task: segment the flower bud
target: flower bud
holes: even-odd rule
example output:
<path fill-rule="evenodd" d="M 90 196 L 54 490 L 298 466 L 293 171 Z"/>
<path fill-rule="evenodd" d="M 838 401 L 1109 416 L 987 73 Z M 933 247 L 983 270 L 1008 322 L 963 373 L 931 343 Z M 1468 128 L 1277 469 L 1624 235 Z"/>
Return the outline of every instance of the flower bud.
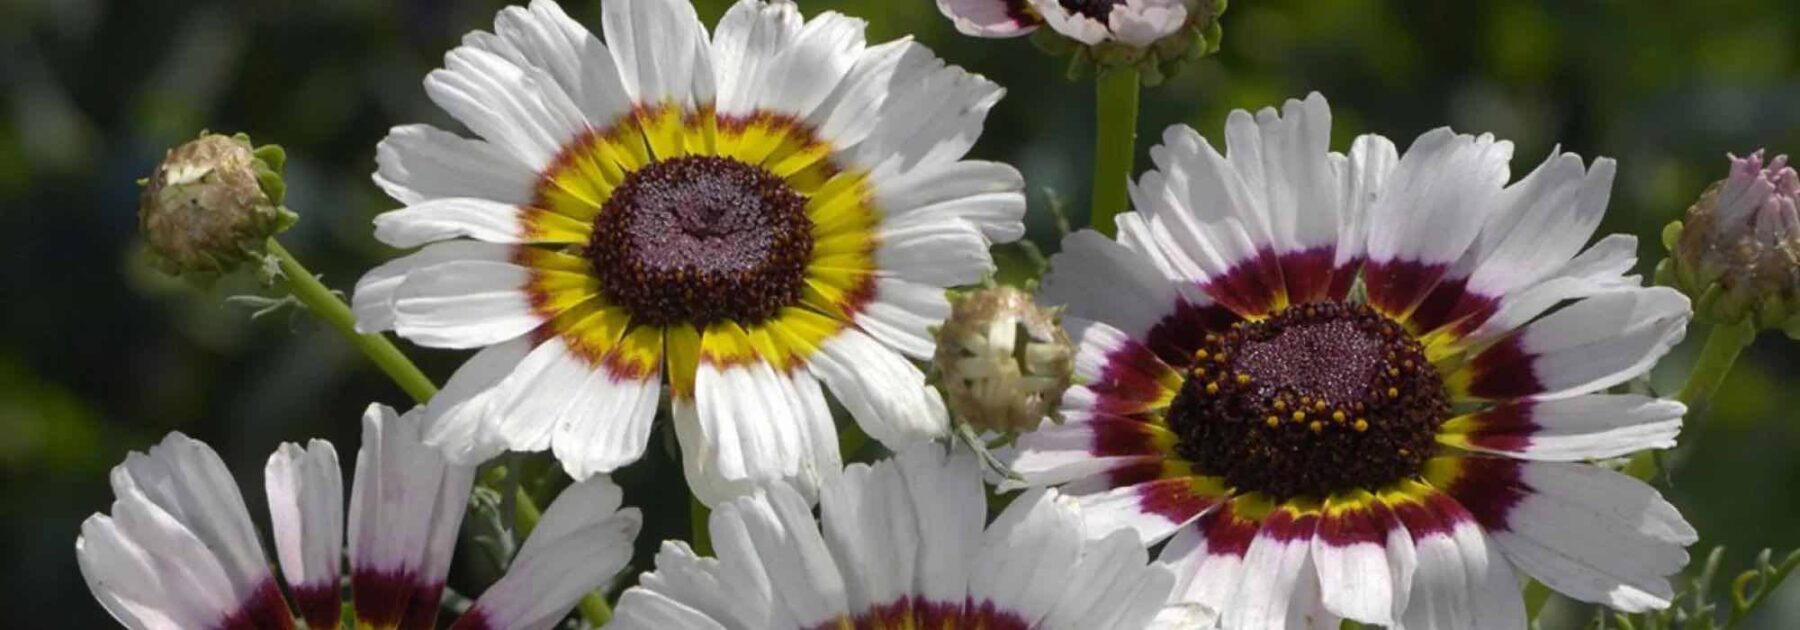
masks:
<path fill-rule="evenodd" d="M 1184 64 L 1217 51 L 1221 37 L 1219 18 L 1227 8 L 1227 0 L 938 0 L 939 9 L 964 34 L 981 37 L 1015 37 L 1029 35 L 1038 48 L 1053 56 L 1071 55 L 1067 71 L 1070 79 L 1080 79 L 1088 73 L 1108 68 L 1129 67 L 1137 69 L 1144 85 L 1156 85 L 1178 73 Z"/>
<path fill-rule="evenodd" d="M 297 218 L 280 205 L 286 189 L 280 175 L 285 156 L 279 146 L 253 148 L 246 135 L 206 134 L 169 151 L 150 178 L 143 180 L 138 213 L 140 228 L 154 263 L 169 274 L 215 274 L 228 272 L 249 261 L 262 259 L 267 239 L 291 226 Z"/>
<path fill-rule="evenodd" d="M 1732 167 L 1728 177 L 1710 186 L 1686 212 L 1684 219 L 1665 228 L 1664 241 L 1672 256 L 1658 268 L 1658 281 L 1678 288 L 1694 299 L 1698 315 L 1718 323 L 1738 323 L 1748 319 L 1758 328 L 1785 327 L 1793 334 L 1800 326 L 1800 258 L 1800 221 L 1795 208 L 1800 199 L 1800 176 L 1788 164 L 1784 154 L 1765 164 L 1760 150 L 1745 158 L 1731 157 Z"/>
<path fill-rule="evenodd" d="M 1053 414 L 1072 379 L 1074 349 L 1060 324 L 1058 311 L 1037 306 L 1029 294 L 1008 286 L 979 290 L 954 300 L 952 314 L 937 332 L 937 347 L 933 362 L 952 414 L 979 430 L 1010 431 L 1035 428 L 1044 418 Z"/>

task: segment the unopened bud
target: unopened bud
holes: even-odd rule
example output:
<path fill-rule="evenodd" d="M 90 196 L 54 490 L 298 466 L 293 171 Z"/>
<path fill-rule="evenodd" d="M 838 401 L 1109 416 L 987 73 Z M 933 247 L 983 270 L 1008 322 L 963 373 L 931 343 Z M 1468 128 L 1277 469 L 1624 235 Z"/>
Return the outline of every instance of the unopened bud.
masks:
<path fill-rule="evenodd" d="M 977 429 L 1003 432 L 1036 428 L 1044 418 L 1052 416 L 1072 378 L 1074 350 L 1055 310 L 1037 306 L 1028 294 L 1009 287 L 982 289 L 955 300 L 951 316 L 938 331 L 934 365 L 953 415 Z"/>
<path fill-rule="evenodd" d="M 218 274 L 228 272 L 246 262 L 262 258 L 267 239 L 294 224 L 295 216 L 280 205 L 286 189 L 280 175 L 285 156 L 279 146 L 253 147 L 246 135 L 204 134 L 199 138 L 170 150 L 151 176 L 144 181 L 139 207 L 140 229 L 156 264 L 168 273 Z"/>
<path fill-rule="evenodd" d="M 1683 220 L 1665 228 L 1664 241 L 1672 256 L 1658 268 L 1658 281 L 1681 289 L 1694 299 L 1697 314 L 1718 323 L 1736 323 L 1749 320 L 1758 328 L 1784 327 L 1793 335 L 1800 320 L 1800 260 L 1800 218 L 1795 211 L 1800 198 L 1800 176 L 1788 164 L 1784 154 L 1765 164 L 1760 150 L 1745 158 L 1731 157 L 1732 165 L 1728 178 L 1712 184 L 1687 211 Z"/>

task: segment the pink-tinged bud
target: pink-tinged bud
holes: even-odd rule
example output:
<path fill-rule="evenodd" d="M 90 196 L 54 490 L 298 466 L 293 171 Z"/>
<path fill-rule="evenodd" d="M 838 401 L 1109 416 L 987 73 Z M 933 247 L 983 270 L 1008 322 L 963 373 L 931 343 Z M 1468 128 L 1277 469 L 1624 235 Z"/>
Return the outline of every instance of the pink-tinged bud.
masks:
<path fill-rule="evenodd" d="M 1658 271 L 1658 280 L 1682 289 L 1694 299 L 1698 313 L 1719 323 L 1737 323 L 1749 318 L 1758 328 L 1789 327 L 1800 297 L 1800 177 L 1783 154 L 1765 163 L 1763 151 L 1759 150 L 1744 158 L 1732 156 L 1729 177 L 1710 186 L 1678 222 L 1665 229 L 1664 240 L 1673 255 Z"/>
<path fill-rule="evenodd" d="M 955 299 L 951 315 L 937 332 L 937 348 L 932 362 L 952 415 L 976 429 L 1004 432 L 1033 429 L 1054 412 L 1072 379 L 1074 349 L 1060 324 L 1058 311 L 1037 306 L 1028 293 L 1008 287 L 982 289 Z"/>
<path fill-rule="evenodd" d="M 280 205 L 286 189 L 280 175 L 285 156 L 279 146 L 253 147 L 245 135 L 204 134 L 197 139 L 170 150 L 151 176 L 144 180 L 138 211 L 140 227 L 154 263 L 168 273 L 218 274 L 228 272 L 247 262 L 261 257 L 267 239 L 292 225 L 296 217 Z"/>

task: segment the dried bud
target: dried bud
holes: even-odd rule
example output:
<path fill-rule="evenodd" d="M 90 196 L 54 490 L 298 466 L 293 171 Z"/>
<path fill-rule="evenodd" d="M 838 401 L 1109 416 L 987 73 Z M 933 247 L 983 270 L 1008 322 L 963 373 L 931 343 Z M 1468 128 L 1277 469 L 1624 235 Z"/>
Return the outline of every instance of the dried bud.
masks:
<path fill-rule="evenodd" d="M 955 300 L 951 316 L 938 331 L 934 365 L 952 413 L 969 425 L 982 430 L 1009 431 L 1035 428 L 1045 417 L 1052 415 L 1071 381 L 1074 351 L 1055 310 L 1038 307 L 1028 294 L 1011 287 L 985 288 Z"/>
<path fill-rule="evenodd" d="M 1758 328 L 1787 327 L 1792 335 L 1800 321 L 1788 322 L 1800 312 L 1800 274 L 1800 221 L 1795 208 L 1800 199 L 1800 176 L 1788 164 L 1784 154 L 1764 165 L 1762 150 L 1744 159 L 1733 156 L 1729 177 L 1711 185 L 1687 211 L 1683 222 L 1672 223 L 1664 232 L 1664 243 L 1673 255 L 1658 268 L 1658 281 L 1677 287 L 1694 299 L 1697 313 L 1718 323 L 1736 323 L 1750 319 Z"/>
<path fill-rule="evenodd" d="M 140 228 L 156 264 L 168 273 L 216 274 L 231 271 L 244 262 L 261 259 L 267 239 L 294 224 L 295 216 L 280 205 L 286 188 L 279 174 L 285 157 L 279 146 L 253 148 L 246 135 L 203 134 L 200 138 L 170 150 L 151 177 L 144 180 L 139 209 Z"/>

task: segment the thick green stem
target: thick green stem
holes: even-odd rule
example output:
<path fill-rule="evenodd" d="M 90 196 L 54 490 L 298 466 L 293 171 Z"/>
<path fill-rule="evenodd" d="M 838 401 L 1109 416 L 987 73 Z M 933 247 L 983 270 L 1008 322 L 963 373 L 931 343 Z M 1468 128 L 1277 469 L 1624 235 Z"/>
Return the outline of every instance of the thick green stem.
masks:
<path fill-rule="evenodd" d="M 1097 111 L 1097 132 L 1094 156 L 1094 170 L 1090 225 L 1104 235 L 1116 235 L 1115 217 L 1129 205 L 1127 183 L 1132 174 L 1139 106 L 1139 74 L 1136 69 L 1115 67 L 1104 70 L 1096 79 Z"/>
<path fill-rule="evenodd" d="M 267 250 L 276 257 L 290 293 L 313 313 L 359 349 L 417 403 L 423 404 L 435 394 L 437 389 L 430 379 L 421 371 L 388 339 L 378 334 L 359 333 L 355 328 L 355 320 L 349 307 L 334 293 L 324 285 L 289 252 L 274 239 L 267 241 Z"/>

